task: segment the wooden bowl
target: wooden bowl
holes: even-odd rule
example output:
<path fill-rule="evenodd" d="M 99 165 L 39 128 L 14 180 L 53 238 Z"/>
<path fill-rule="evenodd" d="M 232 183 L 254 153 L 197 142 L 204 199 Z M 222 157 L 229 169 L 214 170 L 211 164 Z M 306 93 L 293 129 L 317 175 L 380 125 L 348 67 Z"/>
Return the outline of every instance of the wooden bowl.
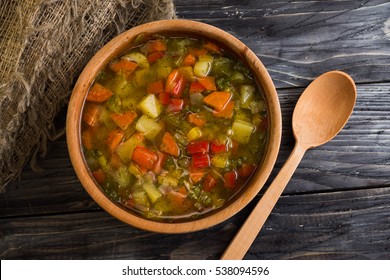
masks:
<path fill-rule="evenodd" d="M 186 20 L 168 20 L 148 23 L 134 28 L 119 35 L 103 47 L 89 62 L 81 74 L 75 86 L 69 103 L 67 117 L 67 142 L 71 160 L 78 177 L 86 190 L 97 203 L 110 214 L 122 221 L 135 227 L 151 231 L 163 233 L 181 233 L 201 230 L 225 221 L 243 208 L 256 196 L 267 180 L 275 163 L 279 151 L 281 136 L 281 112 L 278 97 L 273 83 L 265 67 L 254 53 L 245 45 L 235 37 L 222 30 L 204 23 Z M 269 129 L 269 137 L 265 154 L 260 165 L 245 188 L 240 192 L 225 206 L 211 214 L 190 221 L 169 223 L 145 219 L 123 208 L 110 200 L 95 182 L 87 165 L 83 153 L 81 143 L 81 116 L 87 93 L 96 76 L 107 63 L 130 48 L 132 43 L 139 34 L 154 34 L 156 33 L 175 34 L 206 38 L 217 43 L 240 59 L 249 67 L 262 90 L 268 107 Z"/>

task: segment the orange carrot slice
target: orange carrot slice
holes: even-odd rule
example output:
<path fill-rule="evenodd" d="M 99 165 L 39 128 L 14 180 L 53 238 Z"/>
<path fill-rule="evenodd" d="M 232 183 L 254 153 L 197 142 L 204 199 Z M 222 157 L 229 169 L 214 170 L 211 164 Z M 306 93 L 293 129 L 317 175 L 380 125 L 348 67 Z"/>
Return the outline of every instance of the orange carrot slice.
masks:
<path fill-rule="evenodd" d="M 198 81 L 206 90 L 215 91 L 217 89 L 216 86 L 215 82 L 215 78 L 211 76 L 208 76 L 200 78 L 199 77 Z"/>
<path fill-rule="evenodd" d="M 233 116 L 234 109 L 235 105 L 235 102 L 234 101 L 230 101 L 225 107 L 222 111 L 213 111 L 213 115 L 216 117 L 221 118 L 231 119 Z"/>
<path fill-rule="evenodd" d="M 160 150 L 175 157 L 178 157 L 180 153 L 180 150 L 178 145 L 172 136 L 169 132 L 166 132 L 163 136 L 161 145 L 160 146 Z"/>
<path fill-rule="evenodd" d="M 94 83 L 92 87 L 90 89 L 86 99 L 88 101 L 101 103 L 106 101 L 113 95 L 112 91 L 105 87 L 99 83 Z"/>
<path fill-rule="evenodd" d="M 123 72 L 127 77 L 131 75 L 137 67 L 138 65 L 136 62 L 125 59 L 121 59 L 117 61 L 112 63 L 109 65 L 109 69 L 116 73 Z"/>
<path fill-rule="evenodd" d="M 110 152 L 113 152 L 118 146 L 121 142 L 124 136 L 124 132 L 118 129 L 115 129 L 111 131 L 105 141 L 106 145 L 107 145 Z"/>
<path fill-rule="evenodd" d="M 228 92 L 216 91 L 208 95 L 203 99 L 204 103 L 212 107 L 216 110 L 218 111 L 222 111 L 226 106 L 230 100 L 231 96 L 232 95 Z"/>
<path fill-rule="evenodd" d="M 112 120 L 123 130 L 126 130 L 129 126 L 134 120 L 137 116 L 137 115 L 138 114 L 133 111 L 127 111 L 126 113 L 120 114 L 113 113 L 110 115 Z"/>

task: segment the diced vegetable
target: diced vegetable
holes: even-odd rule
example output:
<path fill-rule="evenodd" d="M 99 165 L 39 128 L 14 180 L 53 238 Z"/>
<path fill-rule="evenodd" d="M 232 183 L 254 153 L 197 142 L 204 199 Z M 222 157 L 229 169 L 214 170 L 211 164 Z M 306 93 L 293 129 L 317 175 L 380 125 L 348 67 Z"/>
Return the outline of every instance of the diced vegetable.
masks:
<path fill-rule="evenodd" d="M 208 75 L 210 73 L 211 69 L 211 62 L 207 61 L 197 61 L 194 66 L 194 74 L 199 77 L 204 77 Z"/>
<path fill-rule="evenodd" d="M 223 110 L 219 111 L 213 111 L 213 115 L 216 117 L 221 118 L 231 119 L 233 116 L 234 112 L 235 102 L 230 100 Z"/>
<path fill-rule="evenodd" d="M 206 90 L 213 91 L 217 90 L 216 84 L 215 82 L 215 78 L 211 76 L 205 76 L 207 77 L 202 77 L 198 79 L 198 83 L 202 85 Z"/>
<path fill-rule="evenodd" d="M 216 154 L 218 155 L 214 155 L 211 159 L 211 165 L 217 168 L 223 168 L 227 167 L 228 163 L 228 158 L 227 154 Z"/>
<path fill-rule="evenodd" d="M 88 125 L 92 127 L 96 127 L 97 126 L 100 124 L 100 119 L 102 111 L 102 106 L 95 104 L 91 103 L 89 103 L 85 106 L 83 115 L 82 117 L 84 122 Z"/>
<path fill-rule="evenodd" d="M 170 96 L 168 92 L 167 94 L 164 90 L 163 92 L 160 92 L 158 96 L 158 101 L 159 99 L 160 104 L 165 105 L 167 105 L 168 104 L 170 100 Z"/>
<path fill-rule="evenodd" d="M 94 145 L 93 142 L 93 131 L 92 133 L 91 129 L 86 129 L 88 130 L 83 131 L 81 135 L 82 141 L 83 146 L 88 150 L 92 150 Z"/>
<path fill-rule="evenodd" d="M 236 120 L 233 122 L 232 129 L 232 138 L 241 144 L 246 144 L 250 141 L 251 136 L 255 129 L 254 125 L 245 121 L 241 120 Z"/>
<path fill-rule="evenodd" d="M 172 98 L 174 99 L 170 99 L 167 105 L 166 110 L 168 113 L 172 113 L 179 112 L 183 109 L 184 105 L 184 100 L 182 99 Z"/>
<path fill-rule="evenodd" d="M 167 155 L 159 151 L 157 151 L 158 159 L 157 163 L 155 165 L 153 170 L 152 171 L 156 174 L 160 174 L 162 170 L 164 165 L 167 158 Z"/>
<path fill-rule="evenodd" d="M 104 171 L 100 168 L 92 172 L 92 174 L 95 179 L 99 184 L 103 184 L 105 180 L 106 176 Z"/>
<path fill-rule="evenodd" d="M 204 191 L 209 192 L 216 186 L 217 182 L 217 180 L 210 174 L 208 174 L 204 180 L 202 184 L 203 188 Z"/>
<path fill-rule="evenodd" d="M 210 158 L 208 154 L 194 154 L 193 156 L 192 154 L 192 159 L 191 163 L 192 167 L 197 168 L 205 168 L 210 166 Z"/>
<path fill-rule="evenodd" d="M 256 166 L 255 164 L 243 163 L 238 169 L 238 175 L 241 177 L 248 177 L 253 173 L 256 168 Z"/>
<path fill-rule="evenodd" d="M 193 184 L 195 184 L 202 180 L 206 173 L 205 169 L 197 168 L 195 168 L 191 166 L 189 168 L 189 175 L 191 180 Z"/>
<path fill-rule="evenodd" d="M 142 146 L 137 146 L 134 150 L 131 159 L 140 166 L 144 167 L 149 170 L 152 170 L 157 162 L 158 160 L 158 154 Z"/>
<path fill-rule="evenodd" d="M 87 96 L 86 100 L 88 101 L 101 103 L 106 101 L 113 95 L 112 91 L 105 87 L 99 83 L 95 82 L 90 89 Z"/>
<path fill-rule="evenodd" d="M 203 99 L 204 103 L 212 107 L 216 110 L 218 111 L 222 111 L 231 99 L 231 94 L 228 92 L 214 91 L 208 95 Z"/>
<path fill-rule="evenodd" d="M 147 49 L 148 53 L 154 52 L 157 51 L 165 51 L 167 50 L 167 46 L 165 42 L 164 41 L 160 39 L 155 39 L 157 40 L 150 41 L 148 44 Z"/>
<path fill-rule="evenodd" d="M 144 136 L 140 133 L 135 133 L 127 140 L 124 143 L 120 144 L 116 150 L 116 152 L 122 161 L 125 163 L 129 162 L 132 156 L 134 149 L 138 146 L 142 146 L 143 144 Z"/>
<path fill-rule="evenodd" d="M 164 92 L 164 85 L 162 80 L 159 80 L 159 81 L 152 83 L 147 86 L 147 92 L 150 94 L 158 94 L 162 92 Z"/>
<path fill-rule="evenodd" d="M 180 98 L 184 89 L 185 85 L 186 82 L 183 74 L 177 69 L 174 69 L 169 75 L 166 82 L 165 88 L 165 92 L 169 93 L 175 98 Z"/>
<path fill-rule="evenodd" d="M 203 135 L 202 131 L 200 127 L 194 127 L 187 133 L 187 137 L 188 141 L 193 141 L 199 139 Z"/>
<path fill-rule="evenodd" d="M 178 157 L 180 154 L 180 150 L 178 145 L 172 136 L 169 132 L 166 132 L 163 137 L 162 140 L 162 142 L 160 146 L 160 150 L 175 157 Z"/>
<path fill-rule="evenodd" d="M 113 113 L 110 115 L 112 120 L 123 130 L 126 130 L 129 126 L 129 125 L 133 123 L 133 122 L 137 116 L 137 113 L 133 111 L 127 111 L 126 113 L 120 114 Z"/>
<path fill-rule="evenodd" d="M 145 115 L 142 115 L 138 120 L 136 124 L 135 129 L 143 134 L 146 139 L 152 140 L 160 133 L 163 128 L 163 126 L 159 123 L 150 118 Z"/>
<path fill-rule="evenodd" d="M 217 154 L 222 153 L 227 151 L 227 148 L 225 143 L 220 143 L 216 141 L 212 141 L 210 144 L 210 152 L 213 154 Z"/>
<path fill-rule="evenodd" d="M 198 113 L 194 113 L 190 112 L 187 116 L 187 121 L 190 123 L 199 127 L 203 127 L 205 125 L 206 121 L 205 117 L 202 115 Z"/>
<path fill-rule="evenodd" d="M 147 59 L 149 63 L 153 63 L 159 59 L 163 57 L 164 57 L 164 52 L 158 51 L 154 51 L 156 52 L 153 52 L 149 54 L 148 53 Z"/>
<path fill-rule="evenodd" d="M 161 114 L 162 108 L 162 107 L 156 96 L 153 94 L 149 94 L 139 103 L 138 107 L 144 114 L 150 117 L 155 119 L 156 118 Z"/>
<path fill-rule="evenodd" d="M 237 172 L 233 170 L 234 171 L 231 171 L 224 173 L 223 177 L 224 179 L 224 185 L 225 187 L 230 189 L 236 187 L 237 179 L 238 179 Z"/>
<path fill-rule="evenodd" d="M 209 153 L 210 145 L 209 141 L 203 140 L 202 141 L 192 142 L 189 143 L 187 147 L 187 153 L 191 155 L 197 154 L 200 153 L 202 154 Z"/>
<path fill-rule="evenodd" d="M 183 60 L 182 65 L 185 66 L 193 66 L 196 62 L 196 57 L 192 54 L 190 53 L 186 55 Z"/>
<path fill-rule="evenodd" d="M 197 81 L 193 81 L 195 82 L 192 82 L 190 86 L 189 91 L 190 95 L 192 93 L 199 93 L 203 92 L 206 88 L 199 82 Z"/>
<path fill-rule="evenodd" d="M 208 43 L 204 44 L 204 47 L 208 50 L 214 53 L 221 54 L 221 52 L 222 52 L 220 47 L 214 43 L 210 42 L 206 42 Z"/>
<path fill-rule="evenodd" d="M 255 91 L 256 90 L 254 86 L 250 85 L 242 85 L 240 88 L 240 97 L 241 107 L 245 108 L 249 108 L 249 106 L 252 100 L 254 99 Z"/>
<path fill-rule="evenodd" d="M 117 130 L 112 130 L 109 134 L 105 142 L 110 152 L 113 152 L 119 145 L 121 143 L 124 136 L 124 135 L 123 131 L 116 129 Z"/>
<path fill-rule="evenodd" d="M 128 77 L 134 72 L 138 65 L 136 62 L 131 61 L 127 59 L 119 59 L 119 60 L 110 64 L 109 67 L 113 72 L 118 73 L 122 73 L 127 77 Z"/>
<path fill-rule="evenodd" d="M 147 59 L 142 53 L 138 52 L 132 52 L 128 54 L 127 54 L 121 58 L 123 59 L 127 59 L 136 63 L 137 63 L 139 68 L 149 68 L 149 63 Z"/>
<path fill-rule="evenodd" d="M 152 203 L 155 203 L 162 195 L 157 189 L 155 185 L 152 182 L 148 181 L 144 183 L 142 187 L 143 187 L 148 197 Z"/>

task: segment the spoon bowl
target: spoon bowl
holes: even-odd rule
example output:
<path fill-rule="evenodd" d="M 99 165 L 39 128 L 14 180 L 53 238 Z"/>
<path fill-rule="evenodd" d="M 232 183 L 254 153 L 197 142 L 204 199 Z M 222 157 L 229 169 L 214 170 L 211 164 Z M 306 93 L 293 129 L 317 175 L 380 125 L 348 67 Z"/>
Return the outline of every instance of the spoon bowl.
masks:
<path fill-rule="evenodd" d="M 346 123 L 354 107 L 356 98 L 356 87 L 351 77 L 343 72 L 339 71 L 332 71 L 321 75 L 310 84 L 305 90 L 298 101 L 294 110 L 292 120 L 293 131 L 295 139 L 303 146 L 307 148 L 311 148 L 319 146 L 329 141 L 336 136 Z"/>
<path fill-rule="evenodd" d="M 320 76 L 313 81 L 302 94 L 297 103 L 293 113 L 292 122 L 293 131 L 296 142 L 293 150 L 291 154 L 272 183 L 268 188 L 247 219 L 227 248 L 220 259 L 242 259 L 261 229 L 298 165 L 307 149 L 319 146 L 329 141 L 337 135 L 339 131 L 343 128 L 352 113 L 356 100 L 356 87 L 352 78 L 344 72 L 338 71 L 330 71 Z"/>

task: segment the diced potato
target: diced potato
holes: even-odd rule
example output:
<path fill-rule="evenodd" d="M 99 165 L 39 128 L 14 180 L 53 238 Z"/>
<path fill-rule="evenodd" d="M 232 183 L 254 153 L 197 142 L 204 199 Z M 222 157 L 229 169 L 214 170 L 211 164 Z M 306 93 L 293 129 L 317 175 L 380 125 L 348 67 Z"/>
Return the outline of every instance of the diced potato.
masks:
<path fill-rule="evenodd" d="M 208 75 L 210 73 L 211 69 L 211 62 L 207 61 L 199 61 L 195 63 L 194 68 L 194 74 L 199 77 L 204 77 Z"/>
<path fill-rule="evenodd" d="M 140 68 L 149 68 L 149 63 L 147 59 L 142 53 L 137 52 L 134 52 L 127 54 L 123 56 L 123 59 L 127 59 L 136 62 Z"/>
<path fill-rule="evenodd" d="M 156 80 L 166 79 L 168 76 L 172 71 L 172 67 L 170 61 L 167 59 L 163 58 L 159 60 L 158 61 L 153 67 L 156 76 Z"/>
<path fill-rule="evenodd" d="M 248 122 L 241 120 L 237 120 L 237 119 L 233 122 L 232 127 L 232 139 L 233 139 L 242 144 L 247 144 L 249 141 L 251 136 L 255 129 L 254 125 Z"/>
<path fill-rule="evenodd" d="M 138 107 L 144 114 L 150 117 L 155 119 L 156 118 L 160 115 L 162 111 L 162 107 L 155 94 L 149 94 L 139 103 Z"/>
<path fill-rule="evenodd" d="M 188 141 L 192 141 L 196 140 L 201 137 L 202 137 L 203 134 L 201 128 L 197 127 L 192 128 L 187 134 L 187 137 Z"/>
<path fill-rule="evenodd" d="M 194 81 L 195 79 L 193 68 L 190 66 L 184 66 L 186 67 L 181 67 L 179 68 L 179 72 L 182 73 L 186 81 Z"/>
<path fill-rule="evenodd" d="M 212 157 L 211 160 L 211 165 L 218 168 L 225 168 L 227 166 L 228 162 L 228 158 L 226 154 L 222 153 L 223 154 L 218 154 Z"/>
<path fill-rule="evenodd" d="M 148 197 L 152 203 L 157 202 L 155 201 L 163 195 L 161 194 L 153 183 L 149 181 L 146 181 L 143 185 L 143 187 Z"/>
<path fill-rule="evenodd" d="M 255 87 L 251 85 L 242 85 L 240 88 L 240 97 L 241 107 L 245 108 L 249 108 L 249 106 L 254 97 L 255 93 Z"/>
<path fill-rule="evenodd" d="M 244 109 L 240 109 L 236 111 L 235 118 L 237 120 L 241 120 L 246 122 L 250 122 L 251 118 L 251 114 L 250 114 L 249 110 Z"/>
<path fill-rule="evenodd" d="M 138 137 L 140 136 L 136 134 L 131 136 L 128 140 L 123 143 L 119 145 L 116 151 L 118 155 L 122 162 L 127 163 L 130 161 L 134 150 L 137 146 L 144 146 L 143 142 L 142 137 Z"/>
<path fill-rule="evenodd" d="M 144 137 L 150 140 L 153 140 L 161 131 L 163 127 L 162 125 L 158 123 L 154 120 L 150 118 L 145 115 L 142 115 L 137 121 L 135 129 L 140 132 L 143 133 Z"/>
<path fill-rule="evenodd" d="M 142 87 L 147 85 L 152 82 L 156 80 L 156 73 L 150 68 L 146 68 L 144 69 L 136 70 L 134 73 L 133 83 L 135 87 Z"/>

